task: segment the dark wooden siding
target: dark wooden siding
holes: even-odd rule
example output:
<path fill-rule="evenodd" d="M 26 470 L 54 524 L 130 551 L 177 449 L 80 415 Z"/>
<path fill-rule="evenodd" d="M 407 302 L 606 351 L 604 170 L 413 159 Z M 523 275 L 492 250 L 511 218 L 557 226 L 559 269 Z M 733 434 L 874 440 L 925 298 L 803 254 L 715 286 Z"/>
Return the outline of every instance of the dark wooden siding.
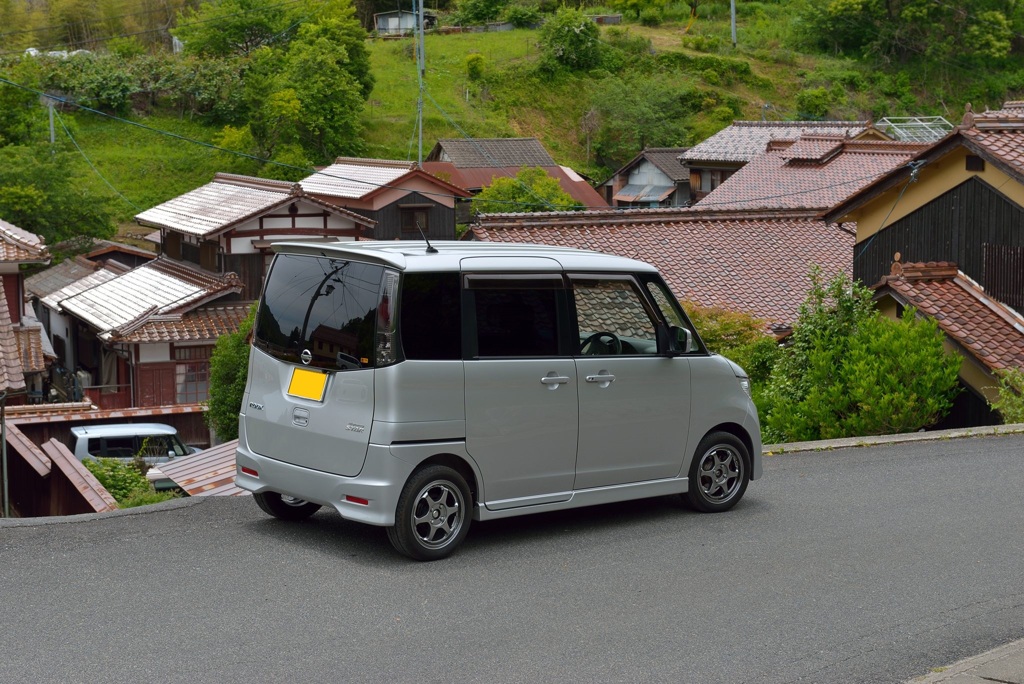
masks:
<path fill-rule="evenodd" d="M 1010 306 L 1018 311 L 1024 311 L 1024 246 L 999 245 L 987 244 L 984 247 L 984 270 L 987 290 L 992 297 Z"/>
<path fill-rule="evenodd" d="M 412 192 L 394 203 L 386 206 L 375 212 L 359 212 L 378 222 L 375 228 L 375 239 L 385 240 L 402 239 L 400 215 L 402 205 L 431 205 L 428 219 L 429 223 L 428 238 L 435 240 L 451 240 L 455 238 L 455 210 L 438 203 L 428 196 L 416 192 Z"/>
<path fill-rule="evenodd" d="M 258 298 L 262 288 L 264 273 L 264 254 L 260 253 L 251 254 L 230 254 L 224 256 L 225 272 L 235 272 L 244 284 L 244 289 L 237 299 L 246 300 L 254 300 Z"/>
<path fill-rule="evenodd" d="M 903 262 L 954 261 L 960 270 L 987 290 L 993 285 L 1003 289 L 999 298 L 1009 304 L 1012 298 L 1024 298 L 1019 277 L 1015 281 L 1003 269 L 1020 267 L 1021 261 L 991 259 L 986 270 L 986 252 L 1002 246 L 1016 248 L 1024 247 L 1024 209 L 983 181 L 973 178 L 934 199 L 923 207 L 880 231 L 854 247 L 853 275 L 867 285 L 872 285 L 889 272 L 894 253 L 900 252 Z"/>

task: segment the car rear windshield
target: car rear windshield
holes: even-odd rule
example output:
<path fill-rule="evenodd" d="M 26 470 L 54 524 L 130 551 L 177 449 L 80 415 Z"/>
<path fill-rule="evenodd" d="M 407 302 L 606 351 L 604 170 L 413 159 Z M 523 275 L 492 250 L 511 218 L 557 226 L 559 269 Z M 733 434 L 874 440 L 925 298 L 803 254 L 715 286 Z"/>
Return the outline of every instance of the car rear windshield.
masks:
<path fill-rule="evenodd" d="M 375 360 L 375 334 L 381 297 L 383 266 L 321 256 L 277 254 L 265 286 L 254 328 L 254 346 L 281 360 L 332 370 L 349 370 L 374 366 Z M 388 316 L 385 304 L 381 312 Z"/>

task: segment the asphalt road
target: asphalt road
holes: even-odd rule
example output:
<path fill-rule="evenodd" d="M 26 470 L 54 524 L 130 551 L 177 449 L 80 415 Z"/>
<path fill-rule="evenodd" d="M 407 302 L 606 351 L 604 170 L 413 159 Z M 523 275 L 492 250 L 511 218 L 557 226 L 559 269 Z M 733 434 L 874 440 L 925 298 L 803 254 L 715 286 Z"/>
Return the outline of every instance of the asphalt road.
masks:
<path fill-rule="evenodd" d="M 736 510 L 719 516 L 690 513 L 660 499 L 474 525 L 464 546 L 451 559 L 426 565 L 406 560 L 392 552 L 382 529 L 360 526 L 323 511 L 301 525 L 268 519 L 250 499 L 196 498 L 174 508 L 30 526 L 0 527 L 0 682 L 556 682 L 898 682 L 1024 636 L 1024 436 L 1014 435 L 773 456 Z"/>

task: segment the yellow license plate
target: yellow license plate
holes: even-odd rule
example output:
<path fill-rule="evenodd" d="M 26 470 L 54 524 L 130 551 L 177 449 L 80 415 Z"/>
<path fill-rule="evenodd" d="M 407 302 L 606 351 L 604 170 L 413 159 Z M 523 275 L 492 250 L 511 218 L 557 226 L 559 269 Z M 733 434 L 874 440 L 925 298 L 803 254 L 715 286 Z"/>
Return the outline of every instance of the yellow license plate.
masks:
<path fill-rule="evenodd" d="M 287 392 L 289 395 L 317 401 L 323 401 L 327 377 L 326 373 L 295 367 L 293 371 Z"/>

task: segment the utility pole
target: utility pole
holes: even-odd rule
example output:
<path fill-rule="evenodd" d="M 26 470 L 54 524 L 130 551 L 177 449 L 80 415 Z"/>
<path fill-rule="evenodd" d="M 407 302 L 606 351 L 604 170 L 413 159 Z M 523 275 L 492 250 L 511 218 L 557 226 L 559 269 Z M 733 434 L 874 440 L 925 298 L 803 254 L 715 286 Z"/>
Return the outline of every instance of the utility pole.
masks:
<path fill-rule="evenodd" d="M 423 157 L 423 107 L 425 64 L 424 43 L 424 0 L 418 0 L 418 9 L 417 58 L 418 85 L 417 116 L 418 142 L 418 162 L 422 167 Z"/>
<path fill-rule="evenodd" d="M 732 47 L 735 49 L 737 46 L 736 14 L 736 0 L 731 0 L 730 4 L 731 12 L 731 29 Z"/>

